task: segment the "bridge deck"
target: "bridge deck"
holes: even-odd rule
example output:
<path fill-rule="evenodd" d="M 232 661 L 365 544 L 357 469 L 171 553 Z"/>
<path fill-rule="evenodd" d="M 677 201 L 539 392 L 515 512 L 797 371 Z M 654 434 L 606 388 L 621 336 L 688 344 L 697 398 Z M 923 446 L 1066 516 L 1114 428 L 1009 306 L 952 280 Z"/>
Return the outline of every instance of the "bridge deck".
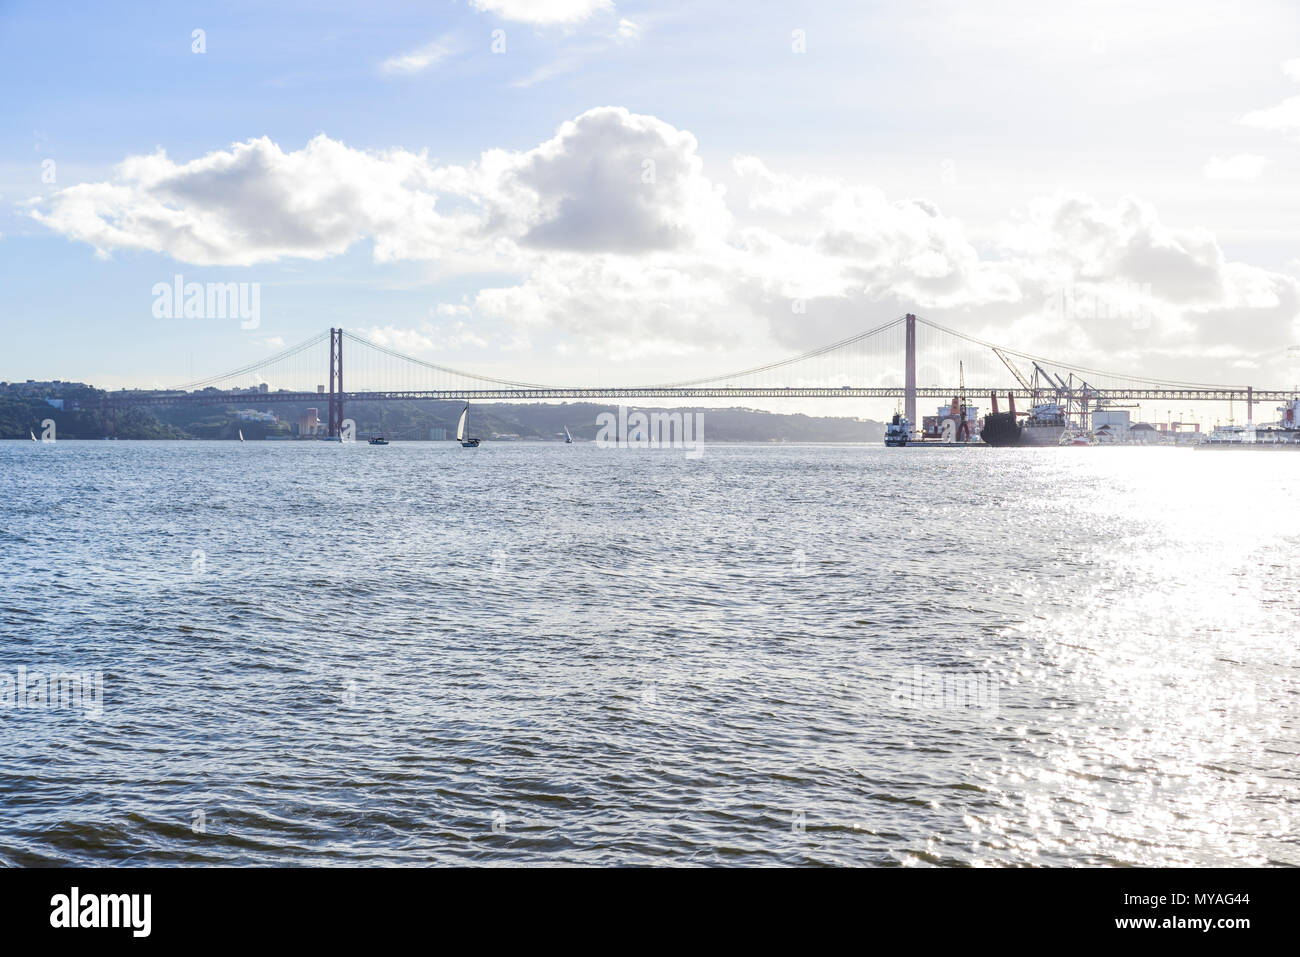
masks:
<path fill-rule="evenodd" d="M 869 398 L 878 399 L 905 398 L 903 386 L 815 388 L 698 387 L 676 388 L 654 387 L 624 387 L 446 390 L 343 392 L 344 401 L 410 400 L 478 400 L 621 399 Z M 280 403 L 329 402 L 329 394 L 316 392 L 255 392 L 243 391 L 110 393 L 105 400 L 114 404 L 139 405 L 210 404 L 253 401 L 257 404 Z M 1205 389 L 1099 389 L 1089 392 L 1089 401 L 1245 401 L 1249 395 L 1246 387 Z M 949 399 L 963 391 L 968 399 L 978 402 L 995 390 L 1000 399 L 1009 393 L 1004 389 L 917 386 L 917 397 Z M 1285 402 L 1300 395 L 1292 390 L 1255 390 L 1250 395 L 1255 403 Z M 1017 400 L 1029 400 L 1034 397 L 1025 389 L 1010 390 Z"/>

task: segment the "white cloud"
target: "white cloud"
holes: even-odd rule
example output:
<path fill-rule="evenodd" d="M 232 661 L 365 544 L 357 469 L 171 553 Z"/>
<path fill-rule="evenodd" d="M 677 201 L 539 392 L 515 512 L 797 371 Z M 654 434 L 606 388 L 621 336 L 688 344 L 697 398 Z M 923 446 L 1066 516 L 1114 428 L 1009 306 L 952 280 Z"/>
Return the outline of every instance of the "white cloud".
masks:
<path fill-rule="evenodd" d="M 390 325 L 363 327 L 359 330 L 360 335 L 378 344 L 410 355 L 430 357 L 436 361 L 437 357 L 466 347 L 487 348 L 493 345 L 502 348 L 502 343 L 492 343 L 463 319 L 449 323 L 439 324 L 423 322 L 417 330 Z M 468 307 L 457 306 L 451 308 L 457 311 L 447 313 L 441 305 L 437 310 L 437 315 L 471 315 Z"/>
<path fill-rule="evenodd" d="M 642 32 L 642 25 L 627 18 L 621 18 L 611 31 L 595 39 L 565 46 L 550 61 L 543 63 L 510 85 L 516 88 L 527 88 L 573 72 L 590 59 L 606 55 L 614 46 L 627 46 L 639 40 Z"/>
<path fill-rule="evenodd" d="M 512 88 L 527 88 L 572 72 L 583 62 L 583 57 L 579 54 L 565 54 L 536 68 L 524 76 L 511 83 Z"/>
<path fill-rule="evenodd" d="M 359 330 L 360 335 L 379 345 L 409 354 L 432 353 L 437 351 L 437 346 L 433 338 L 425 332 L 398 327 L 392 325 L 363 327 Z"/>
<path fill-rule="evenodd" d="M 730 219 L 720 189 L 704 176 L 695 137 L 653 117 L 632 114 L 620 107 L 592 110 L 563 125 L 554 138 L 528 153 L 512 174 L 518 182 L 534 191 L 540 202 L 538 219 L 521 239 L 525 245 L 570 250 L 632 252 L 681 247 L 725 231 Z"/>
<path fill-rule="evenodd" d="M 300 150 L 286 153 L 264 136 L 185 163 L 175 163 L 163 152 L 129 158 L 118 166 L 115 181 L 73 185 L 35 203 L 34 217 L 57 231 L 95 247 L 102 254 L 114 249 L 138 249 L 164 252 L 178 260 L 198 264 L 248 265 L 290 257 L 321 259 L 340 254 L 365 236 L 374 238 L 376 259 L 409 258 L 416 247 L 428 258 L 437 257 L 438 238 L 449 234 L 455 220 L 435 212 L 436 196 L 430 185 L 432 171 L 425 156 L 404 151 L 363 152 L 319 134 Z"/>
<path fill-rule="evenodd" d="M 454 46 L 449 38 L 444 37 L 409 52 L 386 59 L 380 65 L 381 73 L 409 75 L 421 72 L 451 56 L 455 51 Z"/>
<path fill-rule="evenodd" d="M 1300 132 L 1300 96 L 1293 96 L 1272 107 L 1251 111 L 1240 118 L 1240 124 L 1277 132 L 1288 133 Z M 1284 73 L 1290 80 L 1300 82 L 1300 57 L 1284 61 L 1281 66 Z"/>
<path fill-rule="evenodd" d="M 467 321 L 458 321 L 448 326 L 439 327 L 439 338 L 447 350 L 457 350 L 465 347 L 488 348 L 491 344 L 488 339 L 481 335 Z M 509 347 L 504 343 L 497 343 L 498 347 Z"/>
<path fill-rule="evenodd" d="M 616 360 L 655 355 L 675 355 L 742 342 L 753 330 L 753 313 L 734 297 L 735 276 L 709 265 L 614 256 L 581 257 L 566 255 L 540 261 L 521 284 L 482 290 L 475 299 L 476 314 L 516 324 L 526 334 L 555 329 L 568 339 L 590 346 Z"/>
<path fill-rule="evenodd" d="M 471 0 L 474 7 L 481 11 L 493 13 L 503 19 L 535 24 L 570 24 L 580 22 L 599 12 L 613 11 L 614 7 L 612 0 Z"/>
<path fill-rule="evenodd" d="M 1270 161 L 1265 157 L 1253 154 L 1239 154 L 1228 158 L 1213 157 L 1206 163 L 1203 173 L 1207 180 L 1253 181 L 1259 177 Z"/>
<path fill-rule="evenodd" d="M 1291 276 L 1228 260 L 1209 230 L 1166 225 L 1150 204 L 1130 196 L 1108 207 L 1085 195 L 1063 193 L 1043 198 L 977 233 L 924 198 L 894 198 L 869 185 L 776 172 L 755 156 L 736 158 L 730 194 L 708 175 L 695 136 L 654 117 L 601 106 L 562 124 L 554 136 L 526 152 L 490 149 L 465 166 L 438 166 L 421 153 L 357 150 L 322 135 L 289 153 L 263 137 L 178 164 L 162 153 L 126 159 L 112 181 L 71 186 L 34 201 L 33 215 L 52 229 L 106 253 L 118 249 L 151 249 L 187 263 L 245 265 L 287 258 L 324 259 L 368 240 L 375 261 L 410 260 L 435 263 L 441 276 L 508 276 L 481 283 L 459 303 L 431 307 L 441 323 L 413 331 L 386 325 L 366 332 L 378 342 L 415 353 L 488 342 L 483 324 L 504 330 L 511 348 L 543 335 L 614 357 L 672 356 L 763 344 L 795 350 L 842 337 L 909 310 L 1048 356 L 1066 350 L 1077 359 L 1122 354 L 1157 364 L 1192 350 L 1202 364 L 1265 355 L 1295 338 L 1300 284 Z M 1102 296 L 1126 308 L 1084 318 L 1051 314 L 1064 289 Z M 1216 172 L 1249 173 L 1252 157 L 1217 160 Z M 1135 303 L 1150 320 L 1139 326 L 1121 317 Z"/>
<path fill-rule="evenodd" d="M 1300 131 L 1300 95 L 1288 98 L 1274 107 L 1253 111 L 1243 116 L 1240 121 L 1244 125 L 1285 133 Z"/>

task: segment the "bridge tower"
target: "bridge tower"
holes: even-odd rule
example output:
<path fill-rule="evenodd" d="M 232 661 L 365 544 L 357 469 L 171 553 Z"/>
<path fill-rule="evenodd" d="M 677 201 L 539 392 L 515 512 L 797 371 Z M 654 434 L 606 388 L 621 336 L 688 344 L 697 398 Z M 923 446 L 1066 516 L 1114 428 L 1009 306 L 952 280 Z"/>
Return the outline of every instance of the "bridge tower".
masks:
<path fill-rule="evenodd" d="M 906 324 L 905 353 L 905 405 L 904 412 L 913 429 L 917 429 L 919 424 L 916 415 L 916 316 L 912 314 L 907 314 L 905 320 Z"/>
<path fill-rule="evenodd" d="M 342 373 L 343 367 L 342 344 L 342 328 L 336 329 L 330 327 L 330 359 L 328 409 L 328 434 L 331 439 L 340 437 L 344 418 Z"/>

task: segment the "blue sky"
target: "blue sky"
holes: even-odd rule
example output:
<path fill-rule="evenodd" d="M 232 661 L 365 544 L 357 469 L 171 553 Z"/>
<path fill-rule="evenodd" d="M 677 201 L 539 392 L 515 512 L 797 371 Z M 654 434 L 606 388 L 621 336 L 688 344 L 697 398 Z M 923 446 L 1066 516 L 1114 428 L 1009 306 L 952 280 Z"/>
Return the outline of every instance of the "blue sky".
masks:
<path fill-rule="evenodd" d="M 1291 384 L 1299 283 L 1296 205 L 1300 19 L 1287 3 L 1253 3 L 1249 18 L 1219 4 L 851 3 L 645 4 L 615 0 L 460 0 L 419 4 L 0 4 L 0 85 L 7 93 L 0 143 L 0 378 L 67 377 L 107 386 L 165 384 L 236 366 L 338 324 L 439 362 L 541 381 L 670 378 L 768 359 L 875 325 L 909 309 L 996 341 L 1179 377 Z M 151 314 L 152 286 L 179 273 L 196 281 L 260 283 L 262 312 L 257 330 L 219 319 L 165 320 Z M 1043 322 L 1043 304 L 1064 287 L 1122 299 L 1136 288 L 1153 320 L 1133 329 L 1078 315 L 1066 329 Z M 659 164 L 653 192 L 635 193 L 643 157 Z M 192 52 L 194 29 L 204 30 L 205 53 Z M 166 154 L 127 173 L 120 163 Z"/>

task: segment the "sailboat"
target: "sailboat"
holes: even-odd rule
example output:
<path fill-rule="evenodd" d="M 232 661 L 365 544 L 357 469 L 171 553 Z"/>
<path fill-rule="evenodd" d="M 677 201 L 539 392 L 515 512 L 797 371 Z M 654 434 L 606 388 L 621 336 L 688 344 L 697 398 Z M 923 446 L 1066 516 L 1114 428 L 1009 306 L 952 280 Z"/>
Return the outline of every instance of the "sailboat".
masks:
<path fill-rule="evenodd" d="M 38 441 L 33 431 L 29 430 L 29 435 L 32 441 Z"/>
<path fill-rule="evenodd" d="M 573 439 L 566 425 L 564 427 L 565 444 L 572 444 Z"/>
<path fill-rule="evenodd" d="M 481 442 L 478 438 L 467 438 L 466 427 L 469 408 L 469 403 L 467 402 L 460 416 L 457 429 L 457 439 L 461 444 L 463 448 L 477 448 Z"/>
<path fill-rule="evenodd" d="M 245 441 L 244 437 L 242 433 L 242 429 L 238 430 L 238 439 L 241 443 Z"/>

